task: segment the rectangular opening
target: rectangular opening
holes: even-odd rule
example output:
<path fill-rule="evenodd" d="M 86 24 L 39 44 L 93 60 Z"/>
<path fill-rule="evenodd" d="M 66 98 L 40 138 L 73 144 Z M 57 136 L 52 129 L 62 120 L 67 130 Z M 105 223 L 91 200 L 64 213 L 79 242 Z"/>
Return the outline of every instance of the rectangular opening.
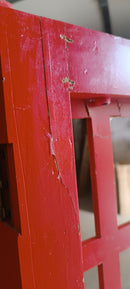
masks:
<path fill-rule="evenodd" d="M 99 284 L 98 271 L 98 267 L 96 266 L 89 270 L 84 273 L 84 277 L 85 289 L 99 289 Z"/>
<path fill-rule="evenodd" d="M 13 223 L 11 211 L 11 202 L 10 189 L 9 176 L 9 172 L 7 154 L 7 145 L 3 144 L 1 144 L 0 147 L 0 221 L 5 221 L 9 223 L 10 225 L 14 225 L 11 223 Z"/>
<path fill-rule="evenodd" d="M 95 224 L 93 208 L 92 195 L 91 179 L 90 174 L 90 165 L 89 158 L 88 145 L 87 132 L 86 123 L 86 119 L 74 119 L 73 122 L 73 131 L 74 139 L 75 157 L 76 168 L 77 178 L 78 194 L 79 206 L 80 224 L 81 232 L 81 237 L 82 241 L 88 239 L 89 239 L 95 236 Z"/>
<path fill-rule="evenodd" d="M 118 225 L 120 225 L 130 221 L 130 118 L 127 118 L 115 117 L 110 119 L 111 131 L 111 133 L 113 152 L 114 167 L 115 173 L 116 192 L 117 204 L 117 221 Z"/>
<path fill-rule="evenodd" d="M 130 287 L 130 248 L 128 248 L 128 249 L 120 253 L 120 263 L 121 279 L 121 288 L 124 289 L 129 289 Z"/>
<path fill-rule="evenodd" d="M 17 231 L 20 232 L 20 221 L 18 203 L 17 188 L 16 181 L 15 168 L 14 161 L 13 148 L 13 144 L 0 144 L 0 221 L 2 222 L 6 222 L 6 223 Z"/>

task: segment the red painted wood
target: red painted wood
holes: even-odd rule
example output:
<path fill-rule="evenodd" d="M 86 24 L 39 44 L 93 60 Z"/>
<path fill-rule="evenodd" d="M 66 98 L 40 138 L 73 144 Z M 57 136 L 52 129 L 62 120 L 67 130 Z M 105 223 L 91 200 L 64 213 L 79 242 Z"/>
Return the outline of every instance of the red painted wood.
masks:
<path fill-rule="evenodd" d="M 71 107 L 73 119 L 84 119 L 88 117 L 89 116 L 87 111 L 86 108 L 86 104 L 84 100 L 80 99 L 75 99 L 71 98 Z"/>
<path fill-rule="evenodd" d="M 12 7 L 11 3 L 8 2 L 4 0 L 0 0 L 0 6 L 3 7 L 8 7 L 12 8 Z"/>
<path fill-rule="evenodd" d="M 50 288 L 83 288 L 83 277 L 82 262 L 78 207 L 78 203 L 75 172 L 74 154 L 72 134 L 72 120 L 69 93 L 58 102 L 58 96 L 52 99 L 52 107 L 50 109 L 47 102 L 51 101 L 46 93 L 45 85 L 43 55 L 43 47 L 40 23 L 39 17 L 33 16 L 8 9 L 0 8 L 0 45 L 1 57 L 3 97 L 4 101 L 6 122 L 3 120 L 6 127 L 7 136 L 1 135 L 3 143 L 13 143 L 15 166 L 17 181 L 17 189 L 21 227 L 19 233 L 15 232 L 15 228 L 10 228 L 2 223 L 0 231 L 3 240 L 0 239 L 0 253 L 3 252 L 3 257 L 0 262 L 1 282 L 2 289 L 27 288 L 41 289 L 41 287 Z M 62 96 L 62 83 L 61 81 L 60 93 Z M 11 239 L 11 235 L 15 237 L 15 242 Z M 10 238 L 6 236 L 11 230 Z M 8 249 L 11 243 L 11 250 Z M 3 264 L 6 264 L 6 270 Z M 5 240 L 4 246 L 2 241 Z M 15 273 L 19 270 L 19 274 Z M 16 217 L 13 211 L 14 218 Z M 17 263 L 19 260 L 19 267 Z"/>
<path fill-rule="evenodd" d="M 74 26 L 67 24 L 66 27 L 66 35 L 67 39 L 71 39 L 73 42 L 67 44 L 69 68 L 70 79 L 74 81 L 75 83 L 72 90 L 75 93 L 81 93 L 81 95 L 84 93 L 93 94 L 94 98 L 100 94 L 103 95 L 111 95 L 119 97 L 126 95 L 130 96 L 130 86 L 129 82 L 130 74 L 130 44 L 129 40 L 107 34 L 102 33 L 79 27 Z"/>
<path fill-rule="evenodd" d="M 98 265 L 100 289 L 121 289 L 119 259 L 119 253 L 130 246 L 130 223 L 117 227 L 115 189 L 110 125 L 109 117 L 124 116 L 130 116 L 130 81 L 130 42 L 127 40 L 52 20 L 38 17 L 13 10 L 0 7 L 0 55 L 1 59 L 0 104 L 1 108 L 0 121 L 0 143 L 10 144 L 13 149 L 8 151 L 9 173 L 11 185 L 11 194 L 13 227 L 0 221 L 0 280 L 2 289 L 20 289 L 63 288 L 84 289 L 83 272 Z M 86 118 L 88 135 L 94 212 L 95 216 L 96 236 L 81 243 L 79 220 L 79 215 L 75 168 L 74 149 L 72 127 L 72 118 Z"/>
<path fill-rule="evenodd" d="M 99 279 L 101 288 L 121 288 L 120 277 L 119 252 L 126 249 L 130 246 L 130 223 L 118 229 L 117 225 L 116 198 L 114 176 L 111 138 L 110 127 L 110 122 L 109 118 L 112 116 L 120 116 L 120 111 L 117 105 L 113 104 L 114 105 L 108 105 L 103 108 L 102 107 L 88 106 L 89 115 L 90 119 L 87 123 L 88 131 L 88 138 L 90 150 L 90 157 L 91 171 L 93 195 L 93 200 L 97 238 L 83 242 L 84 268 L 85 271 L 97 265 L 103 264 L 103 268 L 99 271 L 101 275 Z M 125 103 L 124 107 L 128 107 Z"/>

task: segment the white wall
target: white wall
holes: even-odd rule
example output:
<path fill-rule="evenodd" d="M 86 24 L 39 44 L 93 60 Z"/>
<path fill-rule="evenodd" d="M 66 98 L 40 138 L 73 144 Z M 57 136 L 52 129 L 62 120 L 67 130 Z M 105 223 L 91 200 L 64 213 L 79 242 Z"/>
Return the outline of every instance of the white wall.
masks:
<path fill-rule="evenodd" d="M 108 0 L 109 4 L 110 16 L 111 16 L 112 30 L 113 34 L 128 38 L 130 39 L 130 0 Z"/>

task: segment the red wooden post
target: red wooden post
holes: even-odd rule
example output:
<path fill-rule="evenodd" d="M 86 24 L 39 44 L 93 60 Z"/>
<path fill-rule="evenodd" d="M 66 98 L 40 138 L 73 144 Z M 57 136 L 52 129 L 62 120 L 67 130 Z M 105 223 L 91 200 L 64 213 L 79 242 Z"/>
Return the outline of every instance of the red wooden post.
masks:
<path fill-rule="evenodd" d="M 130 64 L 130 41 L 116 37 L 48 19 L 38 17 L 6 8 L 0 7 L 0 51 L 1 63 L 0 102 L 1 106 L 0 123 L 0 144 L 4 145 L 7 160 L 6 165 L 8 173 L 9 188 L 3 191 L 7 194 L 3 210 L 8 205 L 11 215 L 3 217 L 0 223 L 0 276 L 2 289 L 14 288 L 33 289 L 49 288 L 76 289 L 84 289 L 83 272 L 95 266 L 99 266 L 99 275 L 100 289 L 121 289 L 119 259 L 119 253 L 130 246 L 130 223 L 117 227 L 116 216 L 116 207 L 113 162 L 109 118 L 113 116 L 129 116 L 130 112 Z M 81 243 L 79 219 L 72 126 L 72 118 L 87 118 L 93 197 L 96 231 L 96 237 Z"/>
<path fill-rule="evenodd" d="M 12 7 L 11 3 L 8 2 L 4 0 L 0 0 L 0 6 L 3 7 L 8 7 L 12 8 Z"/>

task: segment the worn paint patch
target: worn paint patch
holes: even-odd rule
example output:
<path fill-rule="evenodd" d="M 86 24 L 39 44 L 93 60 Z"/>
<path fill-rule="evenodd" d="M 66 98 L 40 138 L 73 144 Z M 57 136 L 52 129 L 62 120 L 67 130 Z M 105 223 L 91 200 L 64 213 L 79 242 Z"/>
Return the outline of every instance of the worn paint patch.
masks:
<path fill-rule="evenodd" d="M 68 38 L 64 35 L 60 34 L 60 38 L 64 40 L 69 43 L 73 43 L 73 40 Z"/>
<path fill-rule="evenodd" d="M 67 83 L 69 84 L 69 89 L 72 90 L 74 85 L 75 85 L 75 83 L 72 79 L 71 81 L 70 78 L 66 77 L 62 79 L 62 81 L 64 84 Z"/>

